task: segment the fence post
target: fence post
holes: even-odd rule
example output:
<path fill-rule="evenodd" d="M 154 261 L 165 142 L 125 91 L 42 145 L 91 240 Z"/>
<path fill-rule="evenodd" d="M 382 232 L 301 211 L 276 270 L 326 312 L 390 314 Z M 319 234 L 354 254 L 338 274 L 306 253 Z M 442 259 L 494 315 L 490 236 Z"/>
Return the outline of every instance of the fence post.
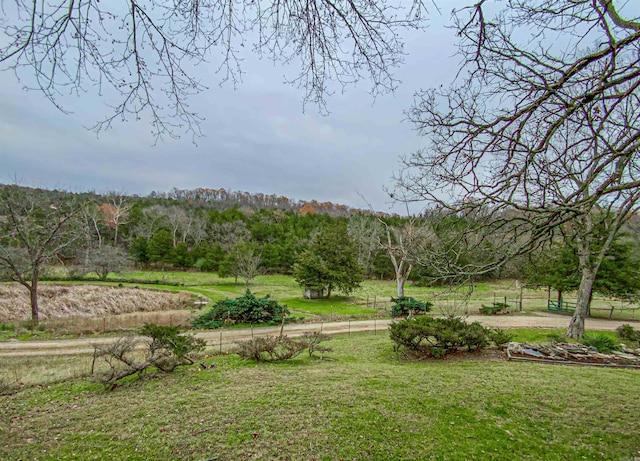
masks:
<path fill-rule="evenodd" d="M 519 305 L 519 311 L 522 311 L 523 307 L 523 296 L 524 284 L 521 282 L 519 282 L 520 286 L 520 290 Z"/>
<path fill-rule="evenodd" d="M 375 316 L 374 319 L 374 335 L 377 335 L 377 321 Z"/>

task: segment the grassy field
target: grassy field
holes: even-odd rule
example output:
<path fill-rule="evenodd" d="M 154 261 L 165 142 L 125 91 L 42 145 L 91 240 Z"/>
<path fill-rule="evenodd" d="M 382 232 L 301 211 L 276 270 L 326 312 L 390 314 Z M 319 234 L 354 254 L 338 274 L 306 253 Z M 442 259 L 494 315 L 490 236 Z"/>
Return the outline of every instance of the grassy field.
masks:
<path fill-rule="evenodd" d="M 382 280 L 364 280 L 361 288 L 352 293 L 351 297 L 335 296 L 328 300 L 305 300 L 302 296 L 302 290 L 291 276 L 279 275 L 264 275 L 256 278 L 250 285 L 250 289 L 259 296 L 268 295 L 287 305 L 299 315 L 328 315 L 332 312 L 341 315 L 362 315 L 389 312 L 392 297 L 396 296 L 396 285 L 394 281 Z M 487 283 L 477 283 L 471 288 L 464 286 L 456 293 L 446 289 L 414 286 L 410 284 L 405 285 L 405 295 L 433 302 L 436 311 L 457 309 L 461 313 L 476 313 L 483 305 L 506 301 L 515 307 L 520 294 L 519 286 L 515 280 L 504 280 Z M 220 278 L 215 274 L 187 272 L 168 272 L 133 271 L 119 274 L 117 278 L 145 280 L 179 284 L 180 288 L 170 287 L 175 290 L 184 289 L 202 294 L 215 301 L 225 297 L 241 295 L 245 291 L 244 283 L 235 284 L 233 278 Z M 603 298 L 595 295 L 592 304 L 592 313 L 594 317 L 609 318 L 612 305 L 614 309 L 612 319 L 640 319 L 640 309 L 630 310 L 630 305 L 613 300 Z M 542 311 L 546 310 L 549 295 L 546 290 L 525 288 L 522 292 L 523 312 Z M 566 300 L 575 301 L 575 293 L 566 293 Z"/>
<path fill-rule="evenodd" d="M 257 459 L 306 460 L 606 460 L 628 461 L 640 456 L 640 434 L 636 420 L 640 410 L 640 371 L 630 370 L 555 366 L 539 364 L 508 362 L 497 352 L 415 363 L 397 361 L 387 335 L 360 334 L 336 337 L 330 344 L 335 350 L 329 361 L 312 360 L 303 356 L 284 364 L 253 364 L 232 355 L 208 358 L 217 364 L 213 370 L 184 369 L 172 375 L 128 383 L 108 394 L 90 380 L 80 379 L 28 388 L 14 395 L 0 397 L 0 460 L 34 459 L 43 460 L 89 459 L 130 460 L 232 460 Z"/>
<path fill-rule="evenodd" d="M 306 300 L 302 296 L 302 290 L 291 276 L 277 275 L 264 275 L 256 278 L 249 287 L 253 293 L 259 296 L 268 295 L 289 307 L 295 318 L 318 318 L 329 319 L 339 317 L 388 317 L 396 291 L 395 281 L 366 280 L 350 297 L 334 295 L 329 299 Z M 481 306 L 506 300 L 518 314 L 528 314 L 538 311 L 546 311 L 548 293 L 544 290 L 523 289 L 523 310 L 518 312 L 516 300 L 521 292 L 516 281 L 507 280 L 490 283 L 479 283 L 472 287 L 462 287 L 458 292 L 437 288 L 406 285 L 405 295 L 434 303 L 433 312 L 437 314 L 477 314 Z M 187 292 L 203 296 L 212 302 L 227 298 L 240 296 L 246 290 L 243 283 L 235 283 L 234 278 L 220 278 L 216 274 L 193 272 L 130 271 L 119 274 L 112 274 L 107 282 L 99 282 L 89 277 L 84 281 L 60 282 L 49 282 L 53 284 L 73 285 L 96 284 L 177 292 Z M 203 305 L 188 311 L 141 313 L 122 315 L 105 315 L 92 318 L 85 317 L 73 322 L 59 321 L 45 322 L 42 332 L 28 332 L 22 328 L 0 328 L 0 340 L 15 338 L 48 338 L 52 335 L 79 334 L 137 328 L 148 322 L 188 326 L 192 318 L 206 311 L 209 306 Z M 612 318 L 622 320 L 640 319 L 639 309 L 620 311 L 620 302 L 595 297 L 592 312 L 594 317 L 609 317 L 611 304 L 616 306 Z M 16 287 L 23 296 L 25 307 L 28 300 L 27 291 L 20 287 Z M 0 318 L 0 324 L 15 323 L 4 321 Z M 136 310 L 144 310 L 144 305 Z M 46 284 L 41 285 L 46 291 Z"/>

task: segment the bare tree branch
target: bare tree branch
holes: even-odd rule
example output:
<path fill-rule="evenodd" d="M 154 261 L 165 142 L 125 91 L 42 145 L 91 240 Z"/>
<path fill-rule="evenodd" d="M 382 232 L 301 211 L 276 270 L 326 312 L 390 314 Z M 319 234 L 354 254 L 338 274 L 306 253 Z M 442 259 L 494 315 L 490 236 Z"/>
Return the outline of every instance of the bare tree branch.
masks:
<path fill-rule="evenodd" d="M 242 79 L 241 61 L 243 48 L 249 48 L 266 58 L 296 66 L 300 71 L 288 81 L 305 92 L 305 101 L 313 102 L 323 109 L 333 81 L 342 87 L 363 79 L 371 81 L 373 93 L 392 90 L 397 83 L 391 72 L 402 61 L 403 47 L 399 34 L 402 29 L 421 27 L 426 9 L 421 0 L 414 0 L 409 6 L 389 1 L 361 0 L 290 0 L 267 2 L 248 0 L 198 0 L 102 2 L 98 0 L 55 0 L 48 2 L 21 0 L 2 0 L 2 8 L 6 15 L 0 22 L 0 61 L 6 70 L 13 70 L 28 88 L 40 91 L 60 110 L 64 110 L 64 93 L 78 94 L 96 89 L 106 101 L 113 101 L 111 114 L 91 127 L 97 132 L 107 129 L 117 120 L 148 120 L 155 137 L 176 136 L 185 132 L 199 137 L 201 118 L 188 105 L 189 97 L 204 90 L 206 86 L 194 77 L 193 67 L 211 59 L 217 67 L 221 82 L 229 80 L 235 84 Z"/>

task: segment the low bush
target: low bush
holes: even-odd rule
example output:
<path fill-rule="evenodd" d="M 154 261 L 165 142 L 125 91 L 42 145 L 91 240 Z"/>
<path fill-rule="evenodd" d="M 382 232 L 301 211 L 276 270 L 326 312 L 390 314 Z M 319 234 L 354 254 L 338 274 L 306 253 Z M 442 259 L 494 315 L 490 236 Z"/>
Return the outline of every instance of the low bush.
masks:
<path fill-rule="evenodd" d="M 552 332 L 548 334 L 547 335 L 548 339 L 552 342 L 552 344 L 560 343 L 564 343 L 568 342 L 568 337 L 564 334 L 557 332 Z"/>
<path fill-rule="evenodd" d="M 176 326 L 162 326 L 151 324 L 147 324 L 141 329 L 140 334 L 143 338 L 131 335 L 120 337 L 113 343 L 103 346 L 95 346 L 94 357 L 94 365 L 92 365 L 92 373 L 95 380 L 103 384 L 107 390 L 112 390 L 125 378 L 134 375 L 142 376 L 148 369 L 152 368 L 165 373 L 173 372 L 178 366 L 193 364 L 198 354 L 204 350 L 206 343 L 201 339 L 196 338 L 192 335 L 180 334 Z M 107 371 L 94 373 L 95 359 L 101 358 L 108 364 Z M 139 349 L 143 349 L 144 359 L 137 358 L 140 356 Z"/>
<path fill-rule="evenodd" d="M 475 351 L 485 348 L 491 340 L 488 330 L 477 322 L 469 324 L 458 318 L 433 318 L 425 316 L 419 316 L 392 324 L 390 328 L 390 337 L 395 344 L 396 350 L 411 358 L 432 357 L 438 358 L 450 353 L 462 350 Z"/>
<path fill-rule="evenodd" d="M 621 339 L 630 341 L 635 342 L 635 341 L 640 342 L 640 331 L 636 330 L 629 324 L 623 324 L 616 329 L 616 335 Z"/>
<path fill-rule="evenodd" d="M 310 359 L 314 357 L 314 353 L 316 352 L 320 353 L 320 358 L 322 359 L 325 352 L 331 352 L 334 350 L 329 347 L 319 345 L 323 342 L 328 341 L 332 338 L 329 335 L 318 332 L 311 332 L 313 333 L 306 332 L 300 339 L 308 351 Z"/>
<path fill-rule="evenodd" d="M 394 317 L 401 317 L 428 313 L 434 305 L 430 302 L 425 302 L 419 301 L 411 297 L 402 296 L 391 300 L 394 302 L 391 311 L 391 315 Z"/>
<path fill-rule="evenodd" d="M 609 353 L 620 349 L 620 345 L 614 339 L 607 335 L 603 334 L 585 334 L 581 341 L 582 344 L 597 349 L 601 353 Z"/>
<path fill-rule="evenodd" d="M 194 320 L 193 326 L 197 328 L 217 328 L 224 325 L 237 324 L 255 324 L 275 322 L 281 322 L 283 317 L 289 315 L 289 308 L 285 305 L 280 305 L 277 301 L 270 299 L 268 295 L 259 299 L 248 290 L 244 295 L 236 299 L 226 299 L 216 302 L 209 311 Z"/>
<path fill-rule="evenodd" d="M 243 341 L 237 341 L 235 353 L 244 359 L 251 359 L 260 362 L 272 362 L 285 360 L 293 358 L 297 356 L 305 350 L 308 350 L 310 358 L 314 357 L 314 352 L 319 352 L 322 357 L 325 352 L 332 352 L 331 348 L 319 345 L 321 343 L 330 339 L 328 335 L 316 332 L 312 333 L 305 333 L 301 338 L 290 338 L 287 336 L 272 336 L 258 337 Z"/>
<path fill-rule="evenodd" d="M 491 306 L 483 305 L 480 311 L 483 315 L 494 315 L 500 313 L 509 313 L 509 304 L 502 302 L 494 302 Z"/>
<path fill-rule="evenodd" d="M 515 336 L 512 332 L 508 332 L 503 330 L 499 328 L 486 328 L 487 334 L 492 342 L 497 346 L 502 346 L 512 341 Z"/>

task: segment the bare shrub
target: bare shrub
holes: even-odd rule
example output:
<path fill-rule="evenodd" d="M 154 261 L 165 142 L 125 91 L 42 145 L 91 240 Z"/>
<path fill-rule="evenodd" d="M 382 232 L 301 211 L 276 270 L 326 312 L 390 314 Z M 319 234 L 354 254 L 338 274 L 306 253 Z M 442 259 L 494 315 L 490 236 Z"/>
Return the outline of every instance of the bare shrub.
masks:
<path fill-rule="evenodd" d="M 333 350 L 331 347 L 321 346 L 320 343 L 331 340 L 331 338 L 329 335 L 318 332 L 307 332 L 300 339 L 307 349 L 308 349 L 309 357 L 312 358 L 314 357 L 314 352 L 320 353 L 320 358 L 322 359 L 325 352 L 332 352 Z"/>
<path fill-rule="evenodd" d="M 20 387 L 19 383 L 0 377 L 0 396 L 5 395 L 9 395 L 14 393 L 18 391 Z"/>
<path fill-rule="evenodd" d="M 267 336 L 263 337 L 258 337 L 243 341 L 237 341 L 235 353 L 239 355 L 244 359 L 252 359 L 258 361 L 278 361 L 290 359 L 299 355 L 306 347 L 303 342 L 286 336 Z"/>
<path fill-rule="evenodd" d="M 177 327 L 147 324 L 140 331 L 142 337 L 130 335 L 122 336 L 112 343 L 104 346 L 94 346 L 94 361 L 92 365 L 92 374 L 95 380 L 103 384 L 107 390 L 113 390 L 124 378 L 134 375 L 142 376 L 148 369 L 153 367 L 159 371 L 167 373 L 173 372 L 177 367 L 192 364 L 199 353 L 203 351 L 206 345 L 204 341 L 191 335 L 179 334 Z M 95 361 L 97 358 L 102 358 L 108 366 L 105 372 L 94 372 Z M 144 354 L 144 358 L 139 358 L 138 350 Z"/>
<path fill-rule="evenodd" d="M 290 338 L 286 336 L 272 336 L 258 337 L 243 341 L 237 341 L 235 353 L 239 355 L 244 359 L 252 359 L 259 362 L 264 361 L 270 362 L 290 359 L 297 356 L 307 348 L 310 358 L 313 357 L 314 352 L 319 352 L 322 357 L 325 352 L 332 352 L 331 348 L 319 345 L 320 343 L 331 339 L 328 335 L 317 332 L 306 333 L 300 338 Z"/>

